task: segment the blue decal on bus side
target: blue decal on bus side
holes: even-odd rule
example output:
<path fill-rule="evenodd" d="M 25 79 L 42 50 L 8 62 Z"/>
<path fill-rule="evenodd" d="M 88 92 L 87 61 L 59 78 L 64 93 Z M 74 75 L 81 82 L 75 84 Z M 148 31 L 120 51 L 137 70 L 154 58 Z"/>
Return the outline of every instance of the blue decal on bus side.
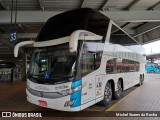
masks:
<path fill-rule="evenodd" d="M 79 86 L 82 85 L 82 80 L 75 80 L 77 81 L 73 81 L 72 84 L 71 88 L 74 88 Z"/>
<path fill-rule="evenodd" d="M 81 104 L 81 98 L 82 90 L 80 90 L 70 95 L 70 100 L 75 100 L 74 104 L 70 106 L 71 108 L 80 106 Z M 75 80 L 77 81 L 73 81 L 72 84 L 71 88 L 74 88 L 79 86 L 82 85 L 82 80 Z"/>

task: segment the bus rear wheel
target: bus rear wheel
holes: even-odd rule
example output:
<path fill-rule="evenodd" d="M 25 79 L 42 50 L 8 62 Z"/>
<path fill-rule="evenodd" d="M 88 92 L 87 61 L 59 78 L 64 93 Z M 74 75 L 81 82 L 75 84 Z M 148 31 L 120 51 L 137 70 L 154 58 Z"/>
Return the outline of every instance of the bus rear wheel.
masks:
<path fill-rule="evenodd" d="M 144 77 L 140 76 L 138 86 L 141 86 L 143 83 L 143 78 Z"/>
<path fill-rule="evenodd" d="M 114 99 L 118 100 L 121 96 L 122 91 L 122 87 L 120 79 L 117 84 L 117 89 L 114 94 Z"/>
<path fill-rule="evenodd" d="M 102 101 L 101 100 L 101 104 L 105 105 L 106 107 L 109 103 L 110 105 L 110 103 L 112 99 L 112 92 L 111 83 L 108 82 L 105 87 L 104 93 L 104 97 Z"/>

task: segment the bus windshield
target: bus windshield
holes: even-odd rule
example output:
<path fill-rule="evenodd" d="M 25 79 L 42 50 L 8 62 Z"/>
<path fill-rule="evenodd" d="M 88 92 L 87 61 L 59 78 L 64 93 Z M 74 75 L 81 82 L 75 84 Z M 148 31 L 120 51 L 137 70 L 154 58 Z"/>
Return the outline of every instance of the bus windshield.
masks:
<path fill-rule="evenodd" d="M 76 53 L 70 53 L 69 50 L 69 44 L 60 44 L 62 45 L 53 46 L 42 48 L 35 48 L 31 59 L 31 66 L 30 73 L 32 73 L 32 78 L 38 82 L 43 83 L 50 83 L 65 82 L 69 80 L 75 76 L 75 71 L 76 57 Z"/>

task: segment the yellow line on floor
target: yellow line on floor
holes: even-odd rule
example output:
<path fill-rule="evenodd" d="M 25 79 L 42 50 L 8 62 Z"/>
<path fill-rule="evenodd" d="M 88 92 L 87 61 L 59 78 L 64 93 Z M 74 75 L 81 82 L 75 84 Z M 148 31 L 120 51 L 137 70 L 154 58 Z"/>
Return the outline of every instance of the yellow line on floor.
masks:
<path fill-rule="evenodd" d="M 128 97 L 138 90 L 140 87 L 137 88 L 124 97 L 117 102 L 107 109 L 104 111 L 110 111 L 114 109 L 116 107 L 121 103 Z"/>

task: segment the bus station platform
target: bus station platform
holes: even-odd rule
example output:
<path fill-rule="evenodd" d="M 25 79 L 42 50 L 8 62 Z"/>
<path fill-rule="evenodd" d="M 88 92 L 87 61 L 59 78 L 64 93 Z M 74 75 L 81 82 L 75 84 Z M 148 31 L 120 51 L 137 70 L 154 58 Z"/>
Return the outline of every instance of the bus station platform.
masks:
<path fill-rule="evenodd" d="M 125 112 L 128 111 L 139 111 L 143 112 L 147 111 L 148 112 L 152 111 L 152 112 L 156 111 L 160 111 L 160 75 L 158 74 L 146 74 L 145 80 L 142 86 L 138 87 L 138 86 L 133 87 L 125 91 L 123 91 L 122 98 L 118 100 L 115 100 L 107 107 L 102 106 L 98 104 L 92 106 L 82 111 L 86 111 L 89 113 L 88 111 L 95 111 L 98 113 L 102 111 L 102 112 L 106 112 L 117 111 Z M 25 87 L 26 89 L 26 81 L 16 81 L 12 83 L 10 82 L 1 82 L 0 85 L 0 111 L 37 111 L 41 112 L 42 111 L 46 111 L 55 112 L 55 110 L 53 110 L 34 105 L 28 102 L 26 98 Z M 160 119 L 160 118 L 153 116 L 155 117 L 111 117 L 97 116 L 103 119 L 110 119 L 115 120 L 113 119 L 124 120 L 128 119 L 131 120 L 142 119 L 146 120 L 150 120 L 151 119 L 156 120 Z M 87 119 L 91 119 L 92 117 L 92 120 L 97 119 L 96 117 L 88 116 L 83 116 L 79 117 L 74 117 L 71 119 L 84 119 L 87 117 Z M 45 118 L 46 119 L 53 119 L 55 118 L 49 117 Z M 56 119 L 64 119 L 64 115 L 63 117 L 57 118 Z"/>

